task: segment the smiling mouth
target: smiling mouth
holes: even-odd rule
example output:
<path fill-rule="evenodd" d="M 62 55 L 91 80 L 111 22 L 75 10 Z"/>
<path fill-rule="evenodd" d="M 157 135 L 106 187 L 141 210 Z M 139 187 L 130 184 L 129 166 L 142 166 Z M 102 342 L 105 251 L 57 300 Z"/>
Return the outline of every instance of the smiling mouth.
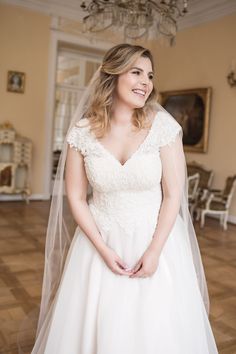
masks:
<path fill-rule="evenodd" d="M 140 97 L 145 97 L 146 93 L 146 91 L 139 89 L 133 89 L 132 91 Z"/>

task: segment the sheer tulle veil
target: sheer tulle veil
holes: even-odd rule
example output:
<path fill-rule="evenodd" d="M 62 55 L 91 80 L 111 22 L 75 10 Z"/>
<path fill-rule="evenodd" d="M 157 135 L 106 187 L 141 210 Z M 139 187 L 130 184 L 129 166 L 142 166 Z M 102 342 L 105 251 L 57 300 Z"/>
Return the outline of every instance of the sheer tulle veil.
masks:
<path fill-rule="evenodd" d="M 62 276 L 66 258 L 75 229 L 74 223 L 68 207 L 64 189 L 64 175 L 68 145 L 65 140 L 58 167 L 53 189 L 50 211 L 47 230 L 45 252 L 45 261 L 41 302 L 39 316 L 37 322 L 37 330 L 36 335 L 38 346 L 34 349 L 33 353 L 41 353 L 44 346 L 50 324 L 51 317 L 58 287 Z M 168 147 L 168 157 L 171 161 L 173 168 L 173 172 L 178 180 L 182 191 L 181 203 L 179 212 L 184 222 L 189 243 L 189 248 L 192 253 L 192 257 L 200 290 L 207 312 L 209 312 L 209 302 L 206 281 L 200 253 L 196 236 L 188 208 L 188 193 L 187 172 L 185 160 L 179 161 L 176 153 L 175 144 Z M 100 72 L 101 68 L 100 66 L 93 76 L 89 84 L 83 94 L 71 122 L 68 132 L 84 115 L 89 105 L 90 99 L 93 95 Z M 170 115 L 158 102 L 152 105 L 152 110 L 155 115 L 160 111 Z M 22 349 L 22 341 L 20 337 L 19 344 L 19 352 L 24 353 Z M 34 314 L 30 313 L 28 317 L 28 321 L 33 321 Z M 179 172 L 179 168 L 183 168 L 184 172 L 184 177 Z M 91 186 L 88 191 L 88 197 L 92 191 Z M 179 138 L 182 147 L 182 134 Z"/>

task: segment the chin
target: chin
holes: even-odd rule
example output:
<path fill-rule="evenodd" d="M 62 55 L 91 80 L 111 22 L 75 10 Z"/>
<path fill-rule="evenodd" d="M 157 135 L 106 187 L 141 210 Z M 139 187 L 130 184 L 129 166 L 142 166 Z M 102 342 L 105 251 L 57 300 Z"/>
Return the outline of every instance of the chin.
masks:
<path fill-rule="evenodd" d="M 131 109 L 135 109 L 142 108 L 145 106 L 146 102 L 147 101 L 139 102 L 135 101 L 137 102 L 132 101 L 134 102 L 129 102 L 129 106 L 133 108 Z"/>
<path fill-rule="evenodd" d="M 143 108 L 145 106 L 146 102 L 145 102 L 138 104 L 134 105 L 134 109 Z"/>

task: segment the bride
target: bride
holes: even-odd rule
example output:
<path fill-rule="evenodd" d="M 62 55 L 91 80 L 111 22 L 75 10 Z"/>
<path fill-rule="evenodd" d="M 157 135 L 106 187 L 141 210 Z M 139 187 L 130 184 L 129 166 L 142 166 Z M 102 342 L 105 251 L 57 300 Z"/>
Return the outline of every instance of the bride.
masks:
<path fill-rule="evenodd" d="M 218 353 L 208 318 L 208 296 L 204 272 L 193 226 L 189 215 L 187 201 L 186 166 L 182 144 L 182 129 L 175 119 L 157 103 L 153 80 L 155 75 L 153 57 L 148 49 L 130 44 L 120 44 L 110 49 L 105 55 L 101 67 L 97 70 L 81 100 L 69 129 L 60 162 L 54 188 L 47 233 L 44 276 L 40 314 L 36 339 L 32 354 L 211 354 Z M 63 179 L 65 175 L 67 198 L 63 198 Z M 72 230 L 71 213 L 76 224 L 76 230 Z M 68 212 L 67 201 L 72 212 Z"/>

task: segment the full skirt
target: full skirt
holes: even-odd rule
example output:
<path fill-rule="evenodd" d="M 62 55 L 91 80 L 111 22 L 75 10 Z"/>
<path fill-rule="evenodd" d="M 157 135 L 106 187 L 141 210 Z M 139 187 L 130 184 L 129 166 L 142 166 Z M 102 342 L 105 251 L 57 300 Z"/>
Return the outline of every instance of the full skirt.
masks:
<path fill-rule="evenodd" d="M 60 285 L 54 304 L 50 326 L 44 338 L 37 338 L 46 344 L 42 346 L 36 341 L 32 354 L 146 354 L 213 354 L 218 353 L 212 331 L 199 289 L 190 248 L 182 219 L 178 216 L 160 256 L 157 270 L 152 276 L 144 278 L 131 278 L 114 274 L 107 266 L 93 245 L 83 232 L 78 227 L 71 244 Z M 114 223 L 108 231 L 100 226 L 100 230 L 105 242 L 131 267 L 135 264 L 149 245 L 153 232 L 153 226 L 144 220 L 134 227 L 131 234 L 127 235 L 118 223 Z"/>

